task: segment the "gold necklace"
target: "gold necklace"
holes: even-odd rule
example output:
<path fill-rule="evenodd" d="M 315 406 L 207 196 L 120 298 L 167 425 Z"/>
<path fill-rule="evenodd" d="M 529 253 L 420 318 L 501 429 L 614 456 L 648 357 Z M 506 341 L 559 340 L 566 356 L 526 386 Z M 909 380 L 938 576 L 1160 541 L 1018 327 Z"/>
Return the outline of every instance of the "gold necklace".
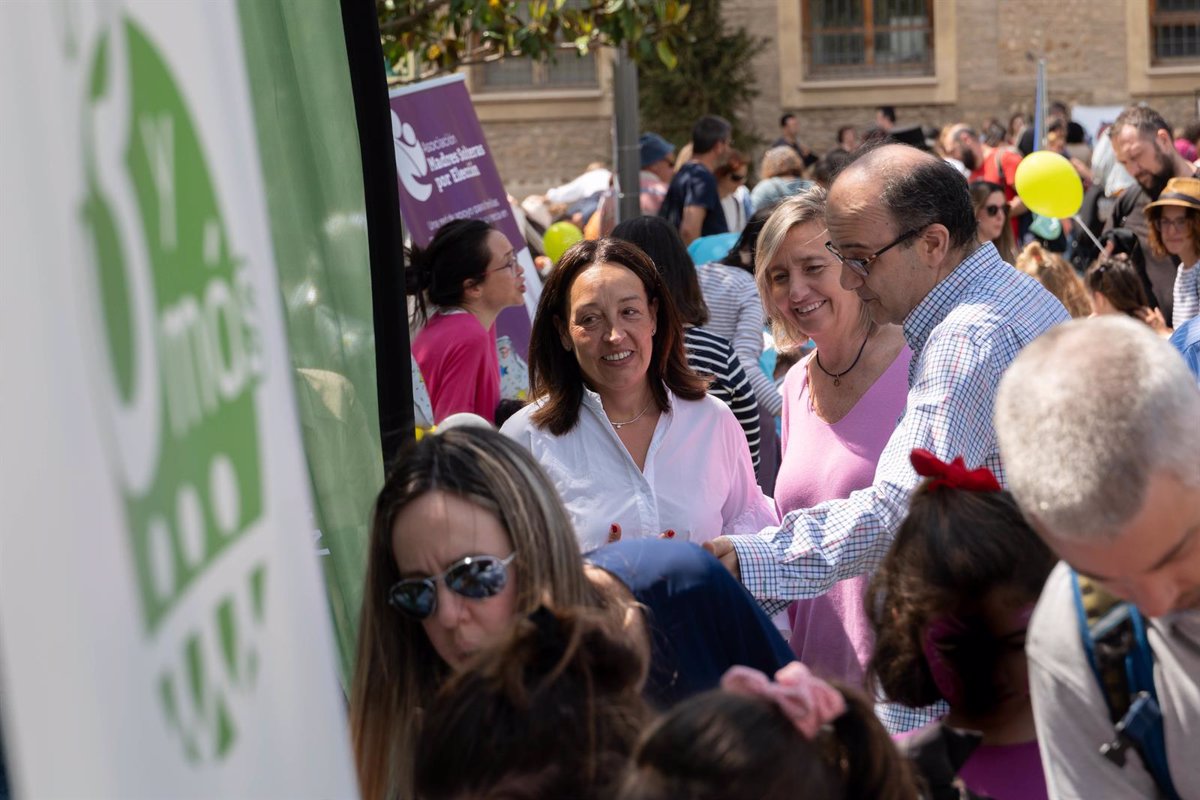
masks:
<path fill-rule="evenodd" d="M 629 420 L 621 422 L 616 422 L 609 418 L 610 423 L 614 428 L 618 430 L 639 420 L 647 411 L 653 402 L 653 398 L 652 398 L 636 416 Z"/>

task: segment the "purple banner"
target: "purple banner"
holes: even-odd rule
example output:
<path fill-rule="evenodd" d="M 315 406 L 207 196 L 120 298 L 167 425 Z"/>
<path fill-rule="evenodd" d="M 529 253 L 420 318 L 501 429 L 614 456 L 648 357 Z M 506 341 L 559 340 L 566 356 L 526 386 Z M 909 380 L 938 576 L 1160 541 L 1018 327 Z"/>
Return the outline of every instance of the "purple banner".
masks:
<path fill-rule="evenodd" d="M 461 74 L 397 88 L 389 92 L 402 221 L 416 246 L 425 246 L 442 225 L 454 219 L 473 218 L 486 221 L 504 233 L 512 242 L 526 277 L 525 307 L 505 308 L 496 322 L 502 355 L 507 342 L 524 360 L 527 356 L 532 314 L 536 308 L 541 284 L 523 236 L 511 210 L 503 185 Z M 502 389 L 504 396 L 516 396 L 511 379 Z"/>

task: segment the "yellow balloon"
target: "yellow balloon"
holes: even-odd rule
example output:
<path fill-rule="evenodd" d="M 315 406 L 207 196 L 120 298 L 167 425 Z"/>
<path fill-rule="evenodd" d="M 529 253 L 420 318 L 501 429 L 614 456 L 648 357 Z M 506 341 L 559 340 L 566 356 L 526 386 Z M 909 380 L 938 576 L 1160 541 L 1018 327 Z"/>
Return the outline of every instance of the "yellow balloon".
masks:
<path fill-rule="evenodd" d="M 1062 219 L 1071 217 L 1079 211 L 1083 198 L 1083 188 L 1079 174 L 1065 157 L 1052 151 L 1044 150 L 1032 153 L 1020 162 L 1015 175 L 1015 189 L 1026 206 L 1035 213 L 1043 216 Z"/>
<path fill-rule="evenodd" d="M 553 260 L 556 264 L 567 249 L 584 238 L 582 231 L 575 224 L 565 221 L 559 221 L 549 226 L 544 233 L 543 240 L 545 254 Z"/>

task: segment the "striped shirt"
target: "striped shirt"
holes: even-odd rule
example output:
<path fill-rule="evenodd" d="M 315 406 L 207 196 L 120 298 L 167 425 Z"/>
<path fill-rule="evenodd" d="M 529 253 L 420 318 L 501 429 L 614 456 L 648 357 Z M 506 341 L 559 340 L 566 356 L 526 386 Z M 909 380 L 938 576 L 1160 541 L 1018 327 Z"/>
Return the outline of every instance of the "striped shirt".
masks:
<path fill-rule="evenodd" d="M 700 328 L 691 327 L 684 330 L 684 341 L 689 366 L 696 372 L 714 377 L 708 393 L 720 399 L 730 408 L 746 435 L 755 471 L 759 468 L 760 433 L 758 404 L 747 378 L 728 340 Z"/>
<path fill-rule="evenodd" d="M 743 269 L 717 263 L 698 265 L 697 275 L 710 317 L 705 329 L 730 341 L 761 407 L 773 416 L 778 416 L 782 411 L 783 398 L 772 377 L 765 374 L 759 366 L 759 359 L 763 350 L 763 332 L 765 314 L 753 276 Z"/>
<path fill-rule="evenodd" d="M 919 480 L 908 458 L 913 448 L 926 448 L 948 462 L 960 454 L 969 466 L 986 465 L 1004 485 L 1005 479 L 992 420 L 995 393 L 1002 374 L 1021 348 L 1051 327 L 1069 318 L 1061 303 L 1033 279 L 1004 263 L 993 245 L 987 242 L 966 258 L 920 302 L 903 323 L 903 331 L 913 355 L 909 370 L 909 390 L 905 411 L 884 450 L 871 487 L 853 492 L 850 497 L 787 513 L 780 528 L 768 528 L 756 535 L 733 538 L 744 584 L 773 613 L 792 600 L 818 596 L 838 582 L 870 571 L 879 565 L 907 511 L 909 497 Z"/>
<path fill-rule="evenodd" d="M 1186 322 L 1200 314 L 1200 261 L 1188 267 L 1181 264 L 1178 269 L 1173 289 L 1173 325 L 1177 329 Z"/>

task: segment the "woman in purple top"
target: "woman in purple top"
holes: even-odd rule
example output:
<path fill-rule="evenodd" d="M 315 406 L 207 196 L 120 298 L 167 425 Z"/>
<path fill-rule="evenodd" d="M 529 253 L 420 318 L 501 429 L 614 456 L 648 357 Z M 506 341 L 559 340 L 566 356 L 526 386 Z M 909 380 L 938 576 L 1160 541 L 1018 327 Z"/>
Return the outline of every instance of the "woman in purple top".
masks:
<path fill-rule="evenodd" d="M 871 485 L 878 458 L 904 408 L 910 351 L 898 326 L 873 324 L 863 299 L 839 285 L 840 265 L 824 245 L 829 238 L 824 226 L 825 190 L 815 187 L 782 202 L 768 220 L 759 238 L 755 268 L 758 289 L 773 325 L 776 343 L 782 348 L 794 347 L 811 338 L 817 349 L 790 369 L 784 382 L 782 420 L 782 460 L 775 487 L 775 500 L 780 514 L 817 505 Z M 797 657 L 819 675 L 861 687 L 873 640 L 862 604 L 865 576 L 839 582 L 824 596 L 795 603 L 788 612 L 792 622 L 791 646 Z"/>
<path fill-rule="evenodd" d="M 1029 525 L 1013 499 L 986 468 L 967 470 L 960 457 L 947 465 L 926 451 L 916 450 L 911 459 L 918 474 L 929 478 L 914 491 L 909 512 L 868 590 L 867 604 L 877 639 L 870 670 L 875 683 L 894 701 L 920 707 L 944 698 L 951 710 L 940 725 L 982 733 L 982 741 L 957 772 L 970 791 L 999 800 L 1046 800 L 1047 792 L 1035 729 L 1024 646 L 1029 618 L 1046 579 L 1057 560 Z"/>

